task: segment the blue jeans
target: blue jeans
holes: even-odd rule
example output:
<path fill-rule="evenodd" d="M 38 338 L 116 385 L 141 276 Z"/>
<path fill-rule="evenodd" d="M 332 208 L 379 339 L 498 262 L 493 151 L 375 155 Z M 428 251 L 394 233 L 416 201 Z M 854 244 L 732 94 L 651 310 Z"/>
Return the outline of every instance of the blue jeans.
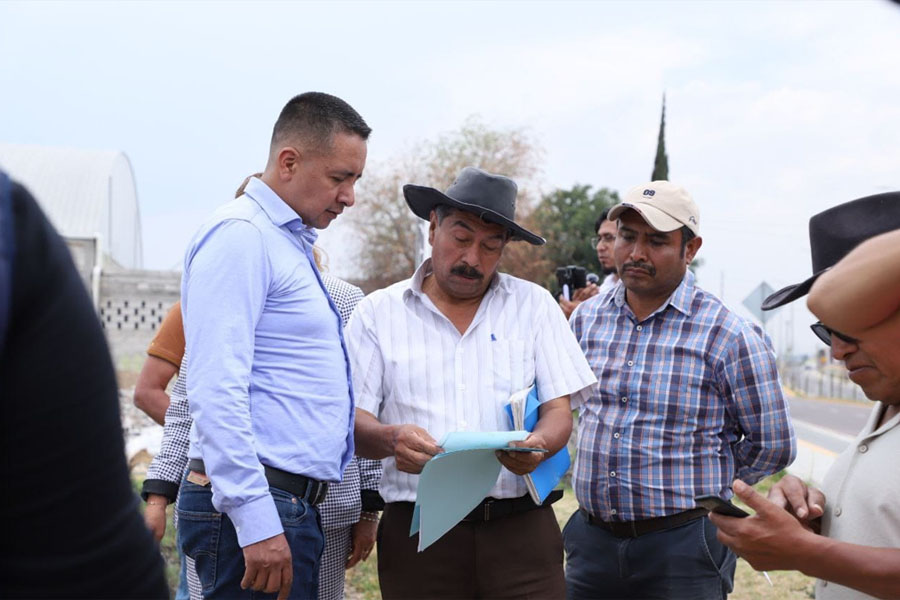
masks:
<path fill-rule="evenodd" d="M 585 513 L 580 510 L 572 515 L 563 532 L 567 560 L 566 567 L 567 599 L 609 599 L 724 600 L 733 588 L 733 579 L 737 556 L 716 539 L 716 529 L 706 516 L 676 527 L 651 533 L 635 538 L 617 538 L 609 532 L 589 523 Z"/>
<path fill-rule="evenodd" d="M 204 599 L 227 598 L 276 598 L 277 594 L 268 594 L 241 589 L 240 585 L 245 569 L 243 554 L 232 522 L 227 516 L 216 511 L 212 504 L 212 493 L 209 486 L 202 486 L 189 482 L 185 478 L 182 482 L 178 504 L 178 544 L 181 550 L 195 561 L 197 573 L 201 582 Z M 280 489 L 270 488 L 292 556 L 293 566 L 293 582 L 289 597 L 299 599 L 315 599 L 318 594 L 319 565 L 324 543 L 318 510 L 304 500 Z"/>

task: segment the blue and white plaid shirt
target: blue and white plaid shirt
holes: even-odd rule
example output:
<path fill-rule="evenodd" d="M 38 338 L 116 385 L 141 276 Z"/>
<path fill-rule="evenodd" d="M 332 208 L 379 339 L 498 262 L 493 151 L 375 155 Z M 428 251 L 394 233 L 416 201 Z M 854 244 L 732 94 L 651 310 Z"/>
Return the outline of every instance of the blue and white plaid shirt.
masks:
<path fill-rule="evenodd" d="M 735 476 L 750 484 L 789 465 L 796 454 L 796 440 L 776 369 L 771 342 L 762 330 L 730 312 L 717 298 L 695 286 L 693 274 L 689 272 L 667 302 L 640 323 L 626 303 L 623 283 L 579 305 L 569 321 L 599 381 L 581 408 L 574 486 L 580 506 L 605 521 L 630 521 L 670 515 L 696 507 L 693 498 L 704 493 L 731 497 L 730 485 Z"/>

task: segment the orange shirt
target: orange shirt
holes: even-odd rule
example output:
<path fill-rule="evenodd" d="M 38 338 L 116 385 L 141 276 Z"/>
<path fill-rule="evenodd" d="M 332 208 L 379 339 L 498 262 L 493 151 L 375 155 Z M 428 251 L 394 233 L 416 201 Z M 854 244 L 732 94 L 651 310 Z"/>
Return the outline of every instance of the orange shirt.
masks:
<path fill-rule="evenodd" d="M 178 301 L 172 307 L 161 324 L 157 334 L 151 342 L 147 351 L 148 355 L 154 356 L 164 360 L 174 365 L 180 369 L 181 362 L 185 351 L 185 339 L 180 301 Z"/>

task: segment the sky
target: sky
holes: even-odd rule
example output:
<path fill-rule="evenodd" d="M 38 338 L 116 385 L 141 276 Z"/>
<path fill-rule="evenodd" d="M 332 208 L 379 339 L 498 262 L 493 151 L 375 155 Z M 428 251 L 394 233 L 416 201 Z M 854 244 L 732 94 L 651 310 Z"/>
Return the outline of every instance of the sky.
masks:
<path fill-rule="evenodd" d="M 649 179 L 653 164 L 663 91 L 667 99 L 666 139 L 671 179 L 687 188 L 701 208 L 700 284 L 744 316 L 750 316 L 741 303 L 763 280 L 776 289 L 809 277 L 808 217 L 837 204 L 900 186 L 900 6 L 886 1 L 822 2 L 187 2 L 4 2 L 0 7 L 0 142 L 125 151 L 133 166 L 140 205 L 146 269 L 179 269 L 190 236 L 218 205 L 230 199 L 243 177 L 264 167 L 273 123 L 285 101 L 299 92 L 315 90 L 336 94 L 351 103 L 372 127 L 368 169 L 377 169 L 419 142 L 456 129 L 472 114 L 493 128 L 525 127 L 544 150 L 538 184 L 543 192 L 580 183 L 624 191 Z M 815 319 L 798 303 L 776 312 L 767 325 L 778 351 L 817 349 L 807 325 Z M 339 218 L 321 237 L 335 275 L 353 277 L 352 232 Z"/>

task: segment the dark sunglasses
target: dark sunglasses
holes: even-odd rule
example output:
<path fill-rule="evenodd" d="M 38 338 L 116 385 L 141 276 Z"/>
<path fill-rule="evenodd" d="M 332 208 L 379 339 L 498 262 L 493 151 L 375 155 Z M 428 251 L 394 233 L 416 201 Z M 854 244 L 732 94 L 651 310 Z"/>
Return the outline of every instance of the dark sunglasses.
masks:
<path fill-rule="evenodd" d="M 831 337 L 832 335 L 849 344 L 857 345 L 860 341 L 828 327 L 819 321 L 810 326 L 811 329 L 816 336 L 827 345 L 831 347 Z"/>

